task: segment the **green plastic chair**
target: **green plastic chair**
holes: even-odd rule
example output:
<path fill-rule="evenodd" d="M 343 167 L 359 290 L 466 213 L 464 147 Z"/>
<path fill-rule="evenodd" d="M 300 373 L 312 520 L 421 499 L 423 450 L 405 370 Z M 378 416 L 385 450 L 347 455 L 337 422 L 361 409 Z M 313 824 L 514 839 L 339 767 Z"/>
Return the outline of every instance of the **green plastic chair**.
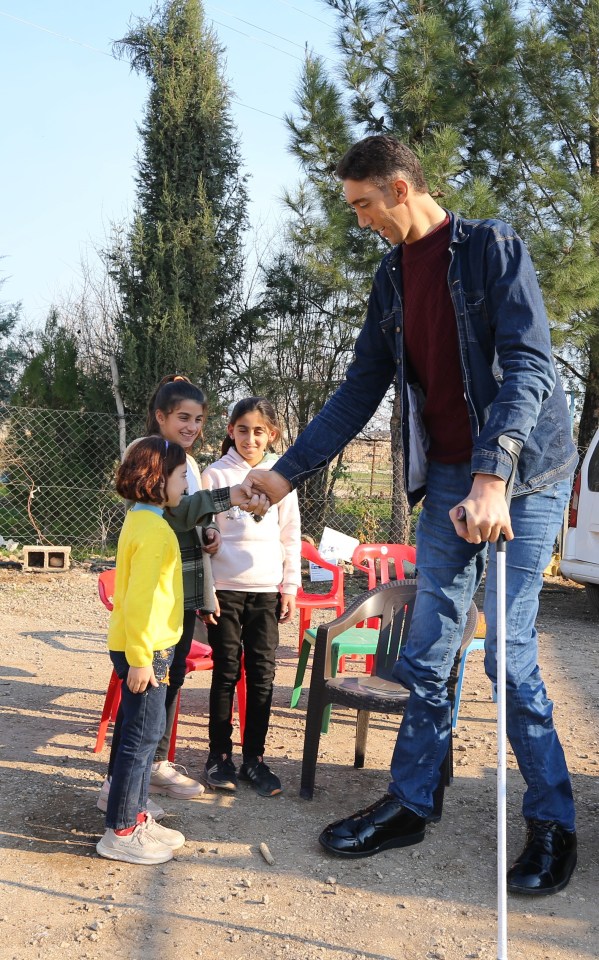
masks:
<path fill-rule="evenodd" d="M 365 626 L 349 628 L 333 640 L 331 644 L 331 676 L 336 677 L 341 658 L 355 654 L 373 655 L 376 651 L 379 634 L 379 629 Z M 303 636 L 290 706 L 293 708 L 297 706 L 301 695 L 304 676 L 311 649 L 316 639 L 317 629 L 310 628 L 304 632 Z M 323 713 L 321 732 L 326 734 L 329 728 L 331 709 L 330 703 Z"/>

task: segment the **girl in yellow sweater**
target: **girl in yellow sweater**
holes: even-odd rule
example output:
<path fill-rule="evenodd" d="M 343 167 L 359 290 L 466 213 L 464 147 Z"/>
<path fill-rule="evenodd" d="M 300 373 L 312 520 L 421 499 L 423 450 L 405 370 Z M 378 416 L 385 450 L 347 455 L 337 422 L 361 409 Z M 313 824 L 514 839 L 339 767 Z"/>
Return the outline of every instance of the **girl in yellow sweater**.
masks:
<path fill-rule="evenodd" d="M 183 592 L 181 558 L 177 537 L 163 516 L 163 509 L 177 506 L 187 486 L 185 452 L 181 446 L 157 437 L 150 437 L 140 441 L 131 448 L 117 472 L 116 486 L 120 495 L 135 503 L 127 513 L 118 542 L 114 604 L 108 631 L 108 646 L 112 663 L 121 681 L 123 718 L 120 741 L 112 775 L 106 813 L 106 832 L 95 848 L 102 857 L 131 863 L 152 864 L 166 862 L 185 841 L 182 833 L 159 825 L 146 811 L 152 763 L 157 745 L 163 734 L 166 719 L 165 704 L 169 667 L 183 626 Z"/>

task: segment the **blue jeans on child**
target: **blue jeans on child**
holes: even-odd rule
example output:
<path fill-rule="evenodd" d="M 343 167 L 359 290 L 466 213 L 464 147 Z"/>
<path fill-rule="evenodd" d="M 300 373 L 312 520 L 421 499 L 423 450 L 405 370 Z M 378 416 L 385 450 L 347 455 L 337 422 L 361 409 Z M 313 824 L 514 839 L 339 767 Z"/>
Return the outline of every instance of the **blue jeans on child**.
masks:
<path fill-rule="evenodd" d="M 392 760 L 390 792 L 416 813 L 426 817 L 433 809 L 432 797 L 450 741 L 450 709 L 446 684 L 461 640 L 468 608 L 484 571 L 488 545 L 473 545 L 458 537 L 447 512 L 468 494 L 472 483 L 470 464 L 447 465 L 430 462 L 427 483 L 427 491 L 416 533 L 418 591 L 409 636 L 394 670 L 394 677 L 412 691 L 400 728 Z M 563 751 L 552 722 L 553 703 L 548 699 L 537 662 L 538 648 L 535 624 L 544 569 L 548 566 L 569 494 L 570 481 L 563 481 L 512 500 L 510 514 L 515 539 L 507 544 L 507 599 L 506 704 L 508 737 L 527 786 L 522 809 L 526 819 L 555 820 L 567 830 L 575 830 L 575 815 L 571 784 Z M 491 681 L 496 681 L 496 548 L 490 545 L 484 608 L 486 622 L 485 669 Z"/>
<path fill-rule="evenodd" d="M 151 770 L 157 746 L 164 733 L 166 722 L 165 702 L 167 689 L 168 670 L 173 658 L 175 648 L 171 647 L 167 651 L 154 651 L 153 667 L 156 678 L 159 682 L 157 688 L 149 684 L 145 692 L 135 694 L 130 691 L 126 682 L 129 666 L 124 653 L 110 650 L 110 656 L 115 670 L 121 681 L 121 699 L 122 721 L 119 744 L 114 762 L 106 815 L 106 827 L 116 830 L 126 829 L 135 825 L 139 813 L 146 811 Z"/>

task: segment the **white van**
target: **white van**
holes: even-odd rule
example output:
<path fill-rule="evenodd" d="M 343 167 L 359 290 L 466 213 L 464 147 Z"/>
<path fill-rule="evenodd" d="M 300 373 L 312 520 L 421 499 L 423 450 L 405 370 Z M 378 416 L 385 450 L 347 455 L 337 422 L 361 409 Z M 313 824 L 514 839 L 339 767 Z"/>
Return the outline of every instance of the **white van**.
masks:
<path fill-rule="evenodd" d="M 568 525 L 560 565 L 560 570 L 563 576 L 585 585 L 587 596 L 591 607 L 595 613 L 599 614 L 599 431 L 597 431 L 589 447 L 574 485 L 570 507 Z"/>

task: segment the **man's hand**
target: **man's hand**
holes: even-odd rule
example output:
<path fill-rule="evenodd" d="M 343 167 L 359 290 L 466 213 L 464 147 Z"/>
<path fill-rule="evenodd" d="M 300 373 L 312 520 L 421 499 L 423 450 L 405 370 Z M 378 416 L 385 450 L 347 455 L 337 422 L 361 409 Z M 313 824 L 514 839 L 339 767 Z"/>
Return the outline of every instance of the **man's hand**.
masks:
<path fill-rule="evenodd" d="M 247 475 L 242 485 L 243 489 L 248 493 L 258 491 L 267 496 L 271 504 L 275 504 L 284 498 L 292 489 L 291 483 L 273 469 L 265 470 L 251 469 Z"/>
<path fill-rule="evenodd" d="M 149 684 L 155 687 L 159 685 L 154 673 L 152 666 L 138 668 L 130 666 L 127 677 L 127 686 L 132 693 L 144 693 Z"/>
<path fill-rule="evenodd" d="M 279 622 L 284 623 L 289 622 L 292 618 L 295 612 L 296 606 L 296 599 L 295 595 L 287 594 L 283 593 L 281 597 L 281 611 L 279 617 Z"/>
<path fill-rule="evenodd" d="M 508 506 L 505 498 L 506 484 L 500 477 L 484 474 L 476 474 L 469 495 L 448 512 L 457 534 L 468 542 L 475 544 L 486 542 L 495 543 L 502 532 L 507 540 L 512 540 L 514 536 L 511 525 Z"/>
<path fill-rule="evenodd" d="M 251 484 L 248 485 L 247 478 L 242 485 L 235 485 L 230 488 L 230 496 L 232 505 L 240 507 L 243 510 L 258 516 L 262 516 L 267 512 L 271 505 L 270 499 L 262 493 L 253 489 Z"/>

